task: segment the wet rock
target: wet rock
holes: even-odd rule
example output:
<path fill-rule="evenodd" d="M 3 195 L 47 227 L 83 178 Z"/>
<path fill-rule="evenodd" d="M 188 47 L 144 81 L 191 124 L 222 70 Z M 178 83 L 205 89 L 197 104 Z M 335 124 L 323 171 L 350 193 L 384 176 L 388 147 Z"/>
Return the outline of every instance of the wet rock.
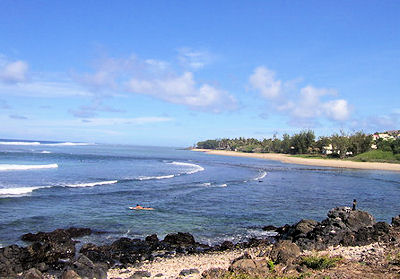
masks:
<path fill-rule="evenodd" d="M 195 240 L 193 236 L 191 234 L 187 233 L 178 232 L 178 233 L 169 234 L 164 238 L 163 242 L 165 242 L 169 244 L 176 245 L 184 246 L 185 245 L 196 245 Z"/>
<path fill-rule="evenodd" d="M 273 246 L 271 251 L 270 252 L 270 257 L 274 262 L 279 264 L 280 263 L 287 264 L 293 262 L 300 254 L 300 248 L 294 243 L 288 240 L 283 240 L 285 241 L 280 241 Z"/>
<path fill-rule="evenodd" d="M 198 269 L 193 268 L 191 269 L 186 269 L 180 270 L 182 271 L 178 274 L 181 276 L 187 276 L 193 274 L 198 274 L 200 273 Z"/>
<path fill-rule="evenodd" d="M 72 227 L 68 229 L 58 229 L 51 232 L 39 232 L 35 234 L 31 233 L 29 233 L 22 235 L 21 239 L 24 241 L 33 242 L 39 241 L 40 242 L 46 242 L 50 241 L 55 242 L 63 242 L 71 239 L 72 238 L 81 237 L 86 235 L 90 235 L 92 233 L 91 229 L 87 228 L 76 228 Z"/>
<path fill-rule="evenodd" d="M 62 279 L 81 279 L 81 277 L 73 270 L 66 270 L 62 273 L 61 278 Z"/>
<path fill-rule="evenodd" d="M 268 226 L 264 226 L 262 229 L 262 230 L 267 231 L 276 231 L 278 228 L 272 225 L 266 225 Z"/>
<path fill-rule="evenodd" d="M 35 268 L 32 268 L 27 271 L 23 273 L 22 278 L 23 279 L 43 279 L 43 276 L 41 272 Z"/>
<path fill-rule="evenodd" d="M 230 250 L 234 249 L 234 244 L 230 241 L 224 241 L 224 242 L 220 244 L 218 248 L 220 248 L 217 250 L 223 251 Z"/>
<path fill-rule="evenodd" d="M 152 234 L 152 235 L 147 236 L 145 239 L 146 242 L 157 243 L 159 242 L 158 236 L 156 234 Z"/>

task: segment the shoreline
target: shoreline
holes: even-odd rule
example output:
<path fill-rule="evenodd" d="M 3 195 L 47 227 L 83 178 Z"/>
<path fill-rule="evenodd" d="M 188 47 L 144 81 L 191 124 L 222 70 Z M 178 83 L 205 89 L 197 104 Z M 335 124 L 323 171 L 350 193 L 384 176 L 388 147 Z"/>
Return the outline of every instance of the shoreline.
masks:
<path fill-rule="evenodd" d="M 208 154 L 225 156 L 242 157 L 255 158 L 269 160 L 279 161 L 283 163 L 317 166 L 340 168 L 353 169 L 380 170 L 400 172 L 400 164 L 387 163 L 371 162 L 361 162 L 347 161 L 335 159 L 317 159 L 307 158 L 293 157 L 289 155 L 285 154 L 275 153 L 245 153 L 233 151 L 218 150 L 204 149 L 191 149 L 191 151 L 202 152 Z"/>

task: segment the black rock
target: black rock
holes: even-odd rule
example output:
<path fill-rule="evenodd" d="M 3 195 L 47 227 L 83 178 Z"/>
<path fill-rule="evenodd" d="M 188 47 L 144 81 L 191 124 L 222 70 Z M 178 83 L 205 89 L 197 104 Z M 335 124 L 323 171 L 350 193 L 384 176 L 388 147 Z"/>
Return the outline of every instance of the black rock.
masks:
<path fill-rule="evenodd" d="M 178 232 L 178 233 L 169 234 L 164 238 L 163 242 L 174 245 L 182 245 L 180 246 L 189 245 L 196 245 L 195 240 L 193 236 L 191 234 L 187 233 Z"/>
<path fill-rule="evenodd" d="M 397 216 L 392 218 L 392 226 L 395 227 L 400 227 L 400 215 Z"/>
<path fill-rule="evenodd" d="M 272 225 L 268 225 L 266 226 L 265 226 L 261 229 L 264 231 L 276 231 L 278 228 Z"/>

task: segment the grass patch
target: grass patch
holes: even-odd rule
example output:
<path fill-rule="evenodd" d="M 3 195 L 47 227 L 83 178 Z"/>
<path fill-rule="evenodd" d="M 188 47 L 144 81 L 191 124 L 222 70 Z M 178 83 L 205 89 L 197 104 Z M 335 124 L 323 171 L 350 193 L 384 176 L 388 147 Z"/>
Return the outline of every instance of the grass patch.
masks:
<path fill-rule="evenodd" d="M 394 154 L 390 151 L 374 150 L 372 150 L 358 155 L 348 159 L 352 161 L 365 162 L 383 162 L 396 163 L 400 163 L 400 154 Z"/>
<path fill-rule="evenodd" d="M 339 257 L 333 258 L 332 258 L 325 256 L 305 256 L 307 257 L 303 257 L 300 263 L 300 264 L 304 265 L 309 268 L 317 270 L 320 270 L 335 267 L 336 263 L 343 259 Z"/>

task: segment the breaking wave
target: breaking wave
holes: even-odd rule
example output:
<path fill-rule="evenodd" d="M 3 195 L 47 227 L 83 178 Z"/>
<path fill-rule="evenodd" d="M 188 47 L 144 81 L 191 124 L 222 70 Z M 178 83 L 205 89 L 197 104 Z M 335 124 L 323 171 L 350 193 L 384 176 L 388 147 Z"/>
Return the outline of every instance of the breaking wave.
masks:
<path fill-rule="evenodd" d="M 20 170 L 26 170 L 41 169 L 58 168 L 58 164 L 54 164 L 38 165 L 26 165 L 8 164 L 0 164 L 0 171 Z"/>
<path fill-rule="evenodd" d="M 193 174 L 197 172 L 204 171 L 204 168 L 199 165 L 194 164 L 190 163 L 180 162 L 173 161 L 175 162 L 169 163 L 169 164 L 181 166 L 191 167 L 193 169 L 186 172 L 184 173 L 186 174 Z"/>
<path fill-rule="evenodd" d="M 109 181 L 103 181 L 87 183 L 68 184 L 65 185 L 65 187 L 74 187 L 72 188 L 79 187 L 91 187 L 95 186 L 106 185 L 118 183 L 118 180 L 113 180 Z"/>
<path fill-rule="evenodd" d="M 0 189 L 0 196 L 19 196 L 28 194 L 38 189 L 47 188 L 53 187 L 51 186 L 37 186 L 35 187 L 22 187 L 12 188 Z"/>
<path fill-rule="evenodd" d="M 261 174 L 257 177 L 252 180 L 260 180 L 264 178 L 267 174 L 267 172 L 263 171 L 264 172 L 260 173 Z"/>
<path fill-rule="evenodd" d="M 172 174 L 172 175 L 155 176 L 141 176 L 136 179 L 142 181 L 147 180 L 154 180 L 167 179 L 175 177 L 176 176 Z"/>
<path fill-rule="evenodd" d="M 29 146 L 33 145 L 35 146 L 39 145 L 46 146 L 70 146 L 89 145 L 93 145 L 93 143 L 78 143 L 70 142 L 52 143 L 44 143 L 38 142 L 20 141 L 0 141 L 0 145 L 16 145 Z"/>

